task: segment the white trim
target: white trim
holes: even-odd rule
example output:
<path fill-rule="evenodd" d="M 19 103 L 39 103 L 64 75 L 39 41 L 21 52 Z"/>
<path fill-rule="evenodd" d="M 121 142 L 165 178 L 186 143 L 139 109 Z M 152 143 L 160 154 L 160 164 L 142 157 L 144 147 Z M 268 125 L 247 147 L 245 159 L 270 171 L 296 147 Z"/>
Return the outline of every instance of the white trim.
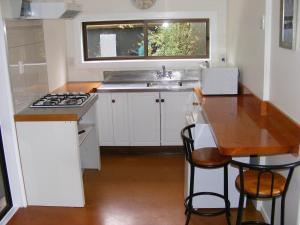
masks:
<path fill-rule="evenodd" d="M 23 66 L 43 66 L 47 65 L 47 63 L 24 63 Z M 16 68 L 20 66 L 19 64 L 12 64 L 10 65 L 9 66 L 9 67 L 14 68 Z"/>
<path fill-rule="evenodd" d="M 0 222 L 0 225 L 6 225 L 17 211 L 19 208 L 15 207 L 11 208 L 10 210 L 4 217 Z"/>
<path fill-rule="evenodd" d="M 270 92 L 271 66 L 271 62 L 272 34 L 272 7 L 273 3 L 272 0 L 266 0 L 265 11 L 265 41 L 264 60 L 264 74 L 263 93 L 263 100 L 266 101 L 270 99 Z"/>
<path fill-rule="evenodd" d="M 0 76 L 0 103 L 4 110 L 0 111 L 0 120 L 2 132 L 4 149 L 4 153 L 6 158 L 7 170 L 9 179 L 12 198 L 14 208 L 15 207 L 24 207 L 27 205 L 21 166 L 19 153 L 18 148 L 17 136 L 15 126 L 13 115 L 14 115 L 13 99 L 10 84 L 8 67 L 7 56 L 6 29 L 4 20 L 2 16 L 1 4 L 0 7 L 0 69 L 1 67 Z"/>

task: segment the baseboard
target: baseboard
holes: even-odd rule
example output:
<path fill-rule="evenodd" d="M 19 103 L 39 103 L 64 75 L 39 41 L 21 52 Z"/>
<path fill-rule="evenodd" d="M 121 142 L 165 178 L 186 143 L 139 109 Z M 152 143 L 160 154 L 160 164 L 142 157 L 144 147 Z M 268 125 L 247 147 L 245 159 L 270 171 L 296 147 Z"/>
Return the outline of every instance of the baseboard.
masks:
<path fill-rule="evenodd" d="M 13 209 L 12 207 L 0 222 L 0 225 L 6 225 L 17 211 L 19 208 L 17 207 L 13 207 Z"/>
<path fill-rule="evenodd" d="M 270 223 L 270 219 L 267 212 L 266 211 L 263 204 L 261 204 L 260 210 L 263 217 L 266 223 Z"/>
<path fill-rule="evenodd" d="M 102 154 L 129 154 L 140 155 L 138 154 L 145 155 L 157 155 L 155 154 L 162 155 L 169 155 L 178 154 L 183 155 L 184 151 L 182 146 L 100 146 L 101 155 Z"/>

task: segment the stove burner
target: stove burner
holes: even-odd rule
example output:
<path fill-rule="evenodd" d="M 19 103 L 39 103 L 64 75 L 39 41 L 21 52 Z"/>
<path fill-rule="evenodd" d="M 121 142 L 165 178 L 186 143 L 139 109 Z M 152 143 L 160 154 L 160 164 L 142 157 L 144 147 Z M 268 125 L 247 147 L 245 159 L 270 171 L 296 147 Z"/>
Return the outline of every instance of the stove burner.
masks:
<path fill-rule="evenodd" d="M 65 99 L 65 104 L 70 105 L 76 105 L 78 103 L 77 99 L 67 99 L 66 101 Z M 81 104 L 80 102 L 79 104 Z"/>
<path fill-rule="evenodd" d="M 91 94 L 86 93 L 82 93 L 74 92 L 72 93 L 64 93 L 52 94 L 48 94 L 44 96 L 32 104 L 31 107 L 35 108 L 36 107 L 79 107 L 85 104 L 88 99 L 89 99 L 90 95 Z"/>

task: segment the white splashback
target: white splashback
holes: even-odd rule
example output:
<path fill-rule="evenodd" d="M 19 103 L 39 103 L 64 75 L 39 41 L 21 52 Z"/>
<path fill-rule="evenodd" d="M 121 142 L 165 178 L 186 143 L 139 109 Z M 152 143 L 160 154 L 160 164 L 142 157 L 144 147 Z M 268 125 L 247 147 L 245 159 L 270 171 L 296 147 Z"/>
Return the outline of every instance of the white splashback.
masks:
<path fill-rule="evenodd" d="M 36 99 L 48 92 L 48 83 L 47 66 L 46 62 L 44 41 L 43 24 L 41 20 L 30 21 L 10 20 L 6 20 L 7 39 L 10 79 L 12 88 L 15 113 L 20 111 L 29 105 Z"/>

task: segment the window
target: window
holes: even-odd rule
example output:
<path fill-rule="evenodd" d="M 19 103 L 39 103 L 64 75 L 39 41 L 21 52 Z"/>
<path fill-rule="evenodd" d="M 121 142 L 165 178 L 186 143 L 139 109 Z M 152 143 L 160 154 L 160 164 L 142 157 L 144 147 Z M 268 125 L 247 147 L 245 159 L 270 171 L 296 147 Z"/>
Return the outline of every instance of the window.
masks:
<path fill-rule="evenodd" d="M 101 60 L 140 59 L 161 59 L 205 58 L 209 58 L 209 19 L 184 19 L 180 20 L 159 20 L 137 21 L 92 22 L 82 22 L 83 35 L 84 57 L 85 61 Z"/>

